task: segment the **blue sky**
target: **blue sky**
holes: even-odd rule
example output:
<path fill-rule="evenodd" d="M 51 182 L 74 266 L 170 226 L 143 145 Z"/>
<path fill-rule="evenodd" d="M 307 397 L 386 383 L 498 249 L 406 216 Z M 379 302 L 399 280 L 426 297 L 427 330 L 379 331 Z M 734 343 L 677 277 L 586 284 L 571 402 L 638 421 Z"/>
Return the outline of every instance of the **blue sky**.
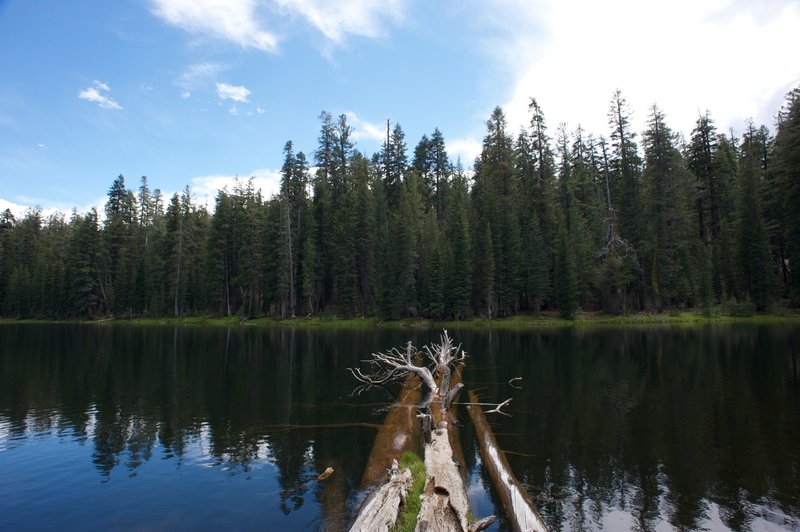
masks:
<path fill-rule="evenodd" d="M 238 177 L 253 177 L 268 196 L 275 190 L 285 140 L 292 139 L 297 149 L 313 154 L 322 110 L 349 115 L 360 150 L 370 154 L 378 149 L 386 118 L 403 125 L 409 149 L 437 126 L 444 133 L 450 155 L 469 163 L 478 151 L 488 113 L 498 104 L 505 109 L 512 133 L 525 123 L 528 98 L 535 96 L 543 108 L 553 136 L 560 121 L 602 136 L 607 134 L 606 110 L 613 90 L 620 87 L 634 109 L 637 128 L 643 127 L 649 105 L 658 102 L 674 129 L 689 133 L 699 112 L 709 108 L 719 127 L 741 129 L 749 116 L 770 126 L 786 92 L 800 81 L 800 6 L 792 0 L 725 0 L 653 2 L 634 0 L 592 1 L 524 0 L 440 1 L 381 0 L 119 0 L 112 1 L 0 0 L 0 201 L 0 210 L 9 207 L 17 213 L 37 204 L 47 213 L 102 205 L 112 180 L 121 173 L 133 189 L 146 174 L 152 186 L 170 194 L 190 184 L 199 202 L 213 201 L 214 191 Z"/>

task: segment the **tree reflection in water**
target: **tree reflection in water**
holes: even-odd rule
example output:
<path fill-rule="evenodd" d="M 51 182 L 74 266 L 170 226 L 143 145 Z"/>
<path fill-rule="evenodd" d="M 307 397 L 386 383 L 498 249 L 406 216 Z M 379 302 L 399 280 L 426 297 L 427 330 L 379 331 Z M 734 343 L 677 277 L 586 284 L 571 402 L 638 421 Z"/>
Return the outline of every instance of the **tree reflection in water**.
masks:
<path fill-rule="evenodd" d="M 622 328 L 511 332 L 458 331 L 454 334 L 471 355 L 463 382 L 489 399 L 512 397 L 511 418 L 494 417 L 494 429 L 515 473 L 537 498 L 542 514 L 553 529 L 580 530 L 606 528 L 747 529 L 771 522 L 787 528 L 800 527 L 800 388 L 796 350 L 800 337 L 797 326 L 734 326 L 681 328 Z M 288 329 L 3 325 L 0 331 L 0 451 L 0 465 L 29 441 L 53 437 L 68 445 L 91 446 L 91 461 L 103 480 L 140 475 L 149 461 L 166 460 L 178 473 L 190 466 L 208 466 L 231 478 L 250 478 L 259 470 L 269 469 L 279 488 L 268 498 L 287 519 L 310 503 L 318 512 L 317 528 L 343 528 L 359 500 L 359 485 L 376 432 L 357 423 L 382 423 L 387 398 L 378 390 L 350 398 L 353 382 L 345 370 L 369 353 L 410 340 L 423 345 L 440 331 L 317 331 Z M 476 483 L 481 477 L 474 436 L 467 425 L 463 440 L 467 468 Z M 330 465 L 336 473 L 320 483 L 315 476 Z M 522 390 L 508 386 L 508 380 L 522 375 Z"/>

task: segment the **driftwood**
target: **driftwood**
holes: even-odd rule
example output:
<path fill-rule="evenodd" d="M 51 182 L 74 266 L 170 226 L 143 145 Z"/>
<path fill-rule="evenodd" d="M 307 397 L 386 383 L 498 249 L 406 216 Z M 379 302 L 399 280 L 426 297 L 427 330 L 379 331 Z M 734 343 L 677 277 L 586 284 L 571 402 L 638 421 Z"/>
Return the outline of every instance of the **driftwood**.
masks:
<path fill-rule="evenodd" d="M 388 531 L 396 522 L 401 504 L 405 501 L 413 482 L 411 471 L 407 468 L 401 472 L 397 471 L 397 463 L 395 459 L 392 468 L 392 474 L 390 480 L 385 484 L 366 502 L 350 530 L 356 532 Z"/>
<path fill-rule="evenodd" d="M 489 472 L 499 495 L 508 519 L 515 531 L 547 531 L 546 526 L 520 483 L 513 474 L 503 452 L 499 448 L 490 426 L 483 412 L 478 404 L 478 398 L 471 390 L 468 394 L 469 399 L 472 404 L 467 407 L 479 439 L 481 454 L 484 464 Z"/>

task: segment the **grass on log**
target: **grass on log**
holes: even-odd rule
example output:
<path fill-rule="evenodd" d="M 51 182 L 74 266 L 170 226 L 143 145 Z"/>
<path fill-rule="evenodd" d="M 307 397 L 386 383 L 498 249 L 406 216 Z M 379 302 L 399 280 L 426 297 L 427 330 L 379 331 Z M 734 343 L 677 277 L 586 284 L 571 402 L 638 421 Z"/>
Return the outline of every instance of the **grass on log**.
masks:
<path fill-rule="evenodd" d="M 413 452 L 407 451 L 402 454 L 399 466 L 401 470 L 408 468 L 412 471 L 413 483 L 393 530 L 393 532 L 413 532 L 416 526 L 417 517 L 421 507 L 421 494 L 426 480 L 425 465 L 422 459 Z"/>

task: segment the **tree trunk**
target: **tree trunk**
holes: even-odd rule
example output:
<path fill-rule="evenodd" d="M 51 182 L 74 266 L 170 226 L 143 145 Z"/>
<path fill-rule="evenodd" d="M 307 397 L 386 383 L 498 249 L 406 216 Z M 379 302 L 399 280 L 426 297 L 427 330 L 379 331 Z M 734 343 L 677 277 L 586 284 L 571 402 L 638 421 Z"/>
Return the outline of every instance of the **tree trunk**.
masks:
<path fill-rule="evenodd" d="M 499 449 L 491 428 L 480 406 L 473 404 L 467 407 L 479 439 L 482 459 L 493 480 L 496 489 L 499 494 L 508 520 L 515 531 L 547 531 L 546 526 L 523 488 L 512 472 L 502 450 Z M 479 403 L 478 399 L 474 392 L 470 391 L 468 395 L 470 403 Z"/>
<path fill-rule="evenodd" d="M 380 532 L 389 531 L 394 525 L 398 517 L 400 505 L 404 502 L 413 483 L 412 473 L 408 468 L 401 472 L 393 471 L 389 482 L 385 484 L 371 497 L 366 502 L 351 528 L 351 532 L 371 532 L 376 531 Z"/>

